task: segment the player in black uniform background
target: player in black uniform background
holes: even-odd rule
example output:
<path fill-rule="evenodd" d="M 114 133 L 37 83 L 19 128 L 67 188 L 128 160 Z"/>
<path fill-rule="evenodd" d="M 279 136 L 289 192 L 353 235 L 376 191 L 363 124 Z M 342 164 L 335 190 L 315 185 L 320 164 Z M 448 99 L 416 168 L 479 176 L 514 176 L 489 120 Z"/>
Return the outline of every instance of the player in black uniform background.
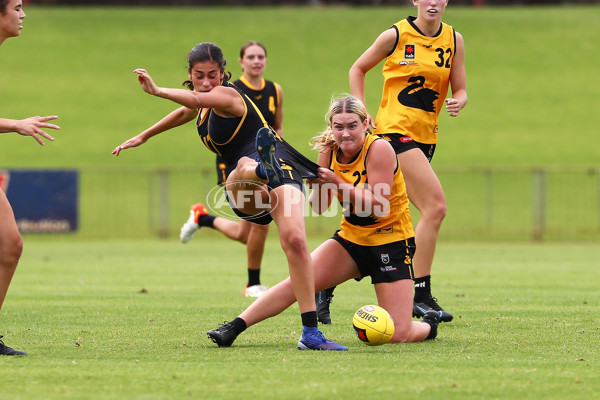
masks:
<path fill-rule="evenodd" d="M 269 125 L 282 137 L 283 131 L 282 91 L 279 84 L 265 79 L 263 76 L 267 62 L 267 50 L 261 43 L 254 41 L 249 41 L 241 47 L 239 60 L 242 70 L 242 76 L 232 84 L 244 91 L 256 105 Z M 262 225 L 254 224 L 245 220 L 234 221 L 224 218 L 217 217 L 210 226 L 218 230 L 230 239 L 238 241 L 246 245 L 247 257 L 248 280 L 242 293 L 245 297 L 259 297 L 269 288 L 261 284 L 260 271 L 266 238 L 268 233 L 268 225 Z M 201 216 L 209 214 L 202 202 L 191 206 L 189 219 L 182 226 L 180 236 L 182 243 L 186 243 L 191 240 L 195 233 L 201 226 L 199 222 Z M 216 160 L 218 185 L 223 185 L 233 168 L 218 154 Z"/>
<path fill-rule="evenodd" d="M 197 45 L 190 51 L 188 58 L 189 80 L 185 82 L 190 90 L 158 87 L 144 68 L 134 70 L 144 91 L 155 96 L 167 99 L 183 106 L 172 112 L 154 125 L 116 147 L 113 152 L 117 157 L 122 150 L 141 145 L 156 135 L 197 118 L 197 129 L 203 144 L 214 153 L 222 155 L 225 161 L 235 167 L 228 177 L 224 188 L 233 211 L 240 217 L 258 224 L 268 224 L 273 220 L 277 225 L 280 242 L 287 258 L 292 287 L 300 309 L 303 331 L 300 341 L 305 345 L 303 349 L 324 350 L 348 350 L 344 347 L 326 339 L 318 329 L 315 300 L 314 269 L 307 243 L 304 216 L 305 199 L 302 178 L 316 178 L 318 166 L 300 154 L 273 132 L 256 106 L 242 91 L 228 82 L 232 74 L 225 71 L 226 61 L 220 48 L 214 44 L 205 42 Z M 220 346 L 231 345 L 221 340 L 226 332 L 241 333 L 246 327 L 243 320 L 237 318 L 217 328 L 207 332 L 208 336 Z M 215 220 L 213 216 L 205 215 L 201 218 Z"/>

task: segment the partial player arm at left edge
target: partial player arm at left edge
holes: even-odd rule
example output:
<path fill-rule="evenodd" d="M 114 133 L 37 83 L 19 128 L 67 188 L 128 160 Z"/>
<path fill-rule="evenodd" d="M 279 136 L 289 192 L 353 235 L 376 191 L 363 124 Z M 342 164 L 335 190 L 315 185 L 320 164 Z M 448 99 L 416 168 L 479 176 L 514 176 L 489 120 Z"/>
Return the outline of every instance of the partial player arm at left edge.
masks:
<path fill-rule="evenodd" d="M 54 138 L 42 130 L 45 129 L 53 129 L 58 130 L 61 128 L 57 125 L 46 122 L 58 118 L 58 116 L 43 116 L 45 117 L 36 116 L 20 120 L 0 118 L 0 133 L 6 133 L 15 132 L 21 135 L 33 137 L 40 145 L 44 146 L 44 143 L 41 137 L 54 142 Z"/>

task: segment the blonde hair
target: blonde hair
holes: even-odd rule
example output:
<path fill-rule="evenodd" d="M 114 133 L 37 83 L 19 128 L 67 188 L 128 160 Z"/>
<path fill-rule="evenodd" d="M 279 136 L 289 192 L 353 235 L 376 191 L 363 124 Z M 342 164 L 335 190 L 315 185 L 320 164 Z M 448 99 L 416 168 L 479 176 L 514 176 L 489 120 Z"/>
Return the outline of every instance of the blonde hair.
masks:
<path fill-rule="evenodd" d="M 340 96 L 332 98 L 329 109 L 325 117 L 327 124 L 327 128 L 320 134 L 312 138 L 311 143 L 313 149 L 323 152 L 336 149 L 337 147 L 331 127 L 331 122 L 334 115 L 345 113 L 352 113 L 358 115 L 363 123 L 367 118 L 368 114 L 365 105 L 357 98 L 351 95 L 345 94 L 340 95 Z"/>

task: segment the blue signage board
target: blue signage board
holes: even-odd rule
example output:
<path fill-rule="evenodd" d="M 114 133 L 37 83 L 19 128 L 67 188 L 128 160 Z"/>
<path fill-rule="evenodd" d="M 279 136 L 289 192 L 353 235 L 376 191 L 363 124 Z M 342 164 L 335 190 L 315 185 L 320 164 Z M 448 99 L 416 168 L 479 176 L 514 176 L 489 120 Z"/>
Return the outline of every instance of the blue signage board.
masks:
<path fill-rule="evenodd" d="M 78 231 L 78 171 L 74 170 L 0 170 L 0 187 L 4 190 L 14 212 L 19 229 L 23 233 L 61 233 Z"/>

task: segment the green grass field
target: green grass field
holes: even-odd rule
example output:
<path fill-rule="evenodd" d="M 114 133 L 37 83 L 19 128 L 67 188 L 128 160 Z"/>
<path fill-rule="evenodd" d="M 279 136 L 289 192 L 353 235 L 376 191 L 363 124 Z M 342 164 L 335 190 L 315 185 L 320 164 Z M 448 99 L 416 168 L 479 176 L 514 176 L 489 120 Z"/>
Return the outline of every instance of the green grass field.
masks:
<path fill-rule="evenodd" d="M 201 145 L 192 126 L 178 128 L 114 159 L 110 151 L 172 110 L 175 105 L 143 94 L 131 70 L 146 67 L 161 86 L 179 87 L 185 78 L 186 52 L 199 41 L 213 41 L 223 48 L 235 78 L 239 73 L 238 48 L 250 38 L 264 42 L 270 53 L 266 76 L 284 86 L 285 138 L 309 155 L 308 140 L 323 128 L 323 117 L 332 94 L 348 91 L 347 73 L 351 64 L 385 27 L 415 11 L 411 8 L 150 8 L 60 8 L 28 7 L 22 38 L 7 40 L 0 49 L 0 101 L 2 117 L 59 114 L 62 129 L 45 148 L 14 134 L 1 135 L 0 168 L 82 168 L 85 172 L 111 170 L 113 175 L 83 175 L 81 219 L 86 235 L 53 237 L 25 235 L 25 251 L 0 316 L 0 332 L 7 344 L 31 353 L 27 358 L 0 358 L 0 399 L 177 399 L 188 398 L 333 399 L 395 398 L 478 399 L 590 399 L 598 395 L 600 303 L 597 241 L 581 243 L 570 240 L 571 224 L 583 219 L 596 234 L 598 217 L 594 202 L 598 175 L 550 177 L 557 184 L 549 212 L 562 216 L 553 228 L 557 243 L 443 241 L 439 244 L 434 273 L 435 296 L 457 319 L 441 327 L 438 340 L 429 343 L 368 348 L 355 339 L 350 317 L 358 307 L 376 300 L 369 282 L 348 282 L 335 292 L 333 325 L 322 328 L 326 335 L 351 347 L 344 355 L 296 351 L 300 325 L 297 307 L 246 331 L 230 349 L 219 349 L 205 337 L 205 332 L 242 311 L 251 301 L 240 296 L 246 277 L 244 248 L 208 230 L 183 247 L 174 236 L 166 240 L 138 240 L 135 231 L 146 229 L 147 179 L 129 175 L 135 168 L 212 168 L 214 158 Z M 440 143 L 433 165 L 437 169 L 550 167 L 556 170 L 597 167 L 600 156 L 597 133 L 600 85 L 595 84 L 600 57 L 598 6 L 562 7 L 466 8 L 449 6 L 444 19 L 464 35 L 466 44 L 469 105 L 457 120 L 441 115 Z M 475 175 L 442 176 L 450 207 L 445 229 L 477 235 L 477 220 L 486 218 L 473 205 L 474 199 L 486 200 Z M 528 177 L 516 182 L 512 173 L 493 177 L 505 183 L 491 201 L 501 209 L 490 223 L 511 226 L 507 240 L 528 238 L 530 193 Z M 261 278 L 269 286 L 286 277 L 288 268 L 272 228 Z M 183 190 L 176 186 L 171 210 L 184 216 L 199 187 L 206 191 L 206 183 L 196 181 Z M 368 75 L 367 102 L 372 111 L 378 104 L 381 86 L 378 67 Z M 326 227 L 308 237 L 312 249 L 333 232 Z M 114 215 L 98 211 L 105 202 L 113 204 Z M 581 188 L 592 196 L 571 195 Z"/>
<path fill-rule="evenodd" d="M 338 288 L 332 306 L 333 324 L 322 328 L 326 335 L 349 346 L 348 353 L 302 352 L 295 349 L 300 326 L 297 306 L 244 332 L 231 348 L 219 348 L 207 339 L 204 332 L 237 315 L 252 301 L 241 296 L 245 275 L 245 256 L 243 247 L 202 231 L 187 246 L 173 241 L 29 241 L 2 314 L 2 329 L 7 343 L 30 353 L 26 358 L 0 357 L 1 399 L 174 399 L 191 398 L 332 399 L 396 398 L 491 399 L 513 398 L 548 399 L 593 399 L 598 393 L 599 348 L 600 276 L 597 267 L 600 251 L 597 245 L 556 244 L 550 245 L 510 244 L 442 244 L 438 251 L 435 280 L 436 294 L 456 316 L 454 321 L 440 326 L 438 339 L 428 343 L 388 345 L 371 348 L 358 341 L 351 326 L 352 314 L 358 307 L 376 301 L 370 282 L 348 282 Z M 268 243 L 262 281 L 270 286 L 286 276 L 285 259 L 276 241 Z M 310 245 L 315 247 L 323 238 L 312 238 Z"/>

